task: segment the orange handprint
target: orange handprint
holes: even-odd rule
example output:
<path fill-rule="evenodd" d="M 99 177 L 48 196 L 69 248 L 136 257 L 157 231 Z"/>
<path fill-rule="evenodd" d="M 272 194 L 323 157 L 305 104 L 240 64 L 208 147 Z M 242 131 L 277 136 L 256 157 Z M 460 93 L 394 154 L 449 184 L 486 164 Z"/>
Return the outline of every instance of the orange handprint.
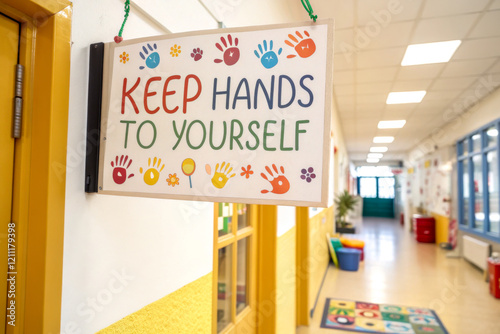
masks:
<path fill-rule="evenodd" d="M 296 53 L 302 58 L 307 58 L 314 54 L 316 50 L 316 46 L 314 42 L 310 37 L 309 33 L 305 30 L 304 33 L 307 38 L 305 39 L 299 31 L 296 31 L 296 34 L 299 38 L 298 40 L 294 35 L 290 34 L 288 36 L 296 45 L 289 41 L 290 40 L 285 40 L 285 43 L 289 46 L 295 49 Z M 289 58 L 293 58 L 297 56 L 295 54 L 291 54 L 286 57 Z M 300 42 L 299 41 L 300 38 Z"/>
<path fill-rule="evenodd" d="M 268 173 L 272 178 L 270 181 L 266 175 L 267 174 L 261 173 L 261 175 L 265 180 L 269 181 L 272 186 L 272 190 L 261 190 L 261 193 L 266 193 L 271 192 L 277 194 L 283 194 L 287 192 L 290 188 L 290 184 L 288 180 L 284 175 L 284 167 L 280 166 L 279 172 L 275 164 L 273 164 L 272 167 L 277 176 L 274 175 L 272 170 L 267 165 L 265 168 Z"/>

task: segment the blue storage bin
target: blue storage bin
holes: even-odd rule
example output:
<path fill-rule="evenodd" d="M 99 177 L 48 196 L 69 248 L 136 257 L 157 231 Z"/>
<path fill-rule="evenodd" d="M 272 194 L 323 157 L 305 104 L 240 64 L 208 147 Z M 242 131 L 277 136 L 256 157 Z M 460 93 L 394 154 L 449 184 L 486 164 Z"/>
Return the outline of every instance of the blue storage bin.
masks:
<path fill-rule="evenodd" d="M 340 269 L 348 271 L 357 271 L 359 267 L 361 252 L 360 250 L 351 248 L 341 248 L 336 250 L 338 260 Z"/>

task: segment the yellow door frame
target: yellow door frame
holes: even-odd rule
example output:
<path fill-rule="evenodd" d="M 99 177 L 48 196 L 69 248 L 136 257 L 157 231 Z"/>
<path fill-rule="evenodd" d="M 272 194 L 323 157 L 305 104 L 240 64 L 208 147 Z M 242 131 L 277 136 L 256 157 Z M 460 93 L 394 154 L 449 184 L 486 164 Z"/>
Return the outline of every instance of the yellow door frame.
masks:
<path fill-rule="evenodd" d="M 308 269 L 309 251 L 309 212 L 308 207 L 297 207 L 296 210 L 296 318 L 297 326 L 308 326 L 310 318 L 309 313 L 309 273 Z"/>
<path fill-rule="evenodd" d="M 16 327 L 7 326 L 7 333 L 60 333 L 62 278 L 66 164 L 69 87 L 71 28 L 71 3 L 66 0 L 1 0 L 0 11 L 13 18 L 21 23 L 20 63 L 25 66 L 24 103 L 23 111 L 22 138 L 16 140 L 15 148 L 13 200 L 13 214 L 12 219 L 16 224 L 17 275 L 16 290 Z"/>

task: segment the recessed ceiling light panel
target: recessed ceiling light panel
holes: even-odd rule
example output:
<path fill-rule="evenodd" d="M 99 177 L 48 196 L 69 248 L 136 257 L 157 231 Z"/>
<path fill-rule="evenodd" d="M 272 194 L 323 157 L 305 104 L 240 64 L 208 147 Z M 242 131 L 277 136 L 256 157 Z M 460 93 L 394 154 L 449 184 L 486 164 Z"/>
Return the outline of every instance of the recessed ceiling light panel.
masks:
<path fill-rule="evenodd" d="M 381 160 L 373 158 L 369 158 L 365 160 L 367 161 L 365 162 L 372 163 L 377 163 Z"/>
<path fill-rule="evenodd" d="M 406 92 L 390 92 L 387 98 L 386 103 L 387 104 L 395 104 L 416 103 L 420 103 L 425 95 L 426 95 L 426 91 L 408 91 Z"/>
<path fill-rule="evenodd" d="M 406 124 L 406 120 L 393 120 L 389 121 L 379 121 L 378 126 L 379 129 L 384 129 L 401 128 Z"/>
<path fill-rule="evenodd" d="M 373 142 L 376 143 L 392 143 L 394 141 L 394 137 L 390 136 L 377 136 L 379 137 L 374 137 Z"/>
<path fill-rule="evenodd" d="M 387 152 L 388 150 L 388 148 L 386 147 L 370 147 L 370 152 L 381 153 Z"/>
<path fill-rule="evenodd" d="M 369 158 L 381 159 L 383 156 L 383 154 L 381 153 L 370 153 L 366 156 Z"/>
<path fill-rule="evenodd" d="M 450 41 L 432 43 L 414 44 L 408 46 L 401 64 L 403 66 L 419 65 L 424 64 L 441 63 L 448 62 L 451 58 L 461 43 L 460 39 Z"/>

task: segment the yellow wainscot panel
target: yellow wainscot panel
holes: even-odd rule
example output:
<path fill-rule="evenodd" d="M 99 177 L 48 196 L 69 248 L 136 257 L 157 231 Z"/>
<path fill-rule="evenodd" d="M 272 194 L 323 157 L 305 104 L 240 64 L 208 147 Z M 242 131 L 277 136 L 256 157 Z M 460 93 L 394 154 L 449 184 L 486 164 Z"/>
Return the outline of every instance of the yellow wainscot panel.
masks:
<path fill-rule="evenodd" d="M 207 334 L 211 333 L 212 312 L 212 272 L 164 297 L 159 300 L 148 305 L 136 312 L 129 315 L 97 333 L 102 334 L 148 334 L 152 333 L 159 334 L 167 333 L 186 334 L 198 333 L 203 334 Z"/>

